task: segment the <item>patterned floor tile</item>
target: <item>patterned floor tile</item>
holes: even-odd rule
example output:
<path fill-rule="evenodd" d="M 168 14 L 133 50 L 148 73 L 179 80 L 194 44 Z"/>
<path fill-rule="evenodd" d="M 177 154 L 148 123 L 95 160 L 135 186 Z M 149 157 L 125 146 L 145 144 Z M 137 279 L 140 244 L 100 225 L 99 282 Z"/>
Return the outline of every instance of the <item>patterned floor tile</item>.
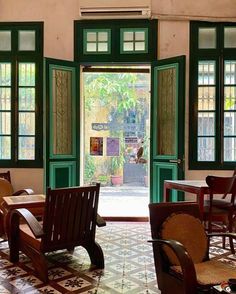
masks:
<path fill-rule="evenodd" d="M 57 283 L 68 291 L 73 291 L 84 288 L 91 285 L 89 282 L 79 277 L 73 277 L 59 282 Z"/>
<path fill-rule="evenodd" d="M 12 293 L 10 291 L 5 288 L 1 285 L 0 286 L 0 293 L 3 294 L 7 294 Z"/>
<path fill-rule="evenodd" d="M 23 291 L 29 288 L 34 287 L 42 283 L 43 282 L 34 276 L 26 276 L 28 277 L 18 278 L 16 279 L 10 282 L 10 283 L 18 289 L 22 291 Z"/>

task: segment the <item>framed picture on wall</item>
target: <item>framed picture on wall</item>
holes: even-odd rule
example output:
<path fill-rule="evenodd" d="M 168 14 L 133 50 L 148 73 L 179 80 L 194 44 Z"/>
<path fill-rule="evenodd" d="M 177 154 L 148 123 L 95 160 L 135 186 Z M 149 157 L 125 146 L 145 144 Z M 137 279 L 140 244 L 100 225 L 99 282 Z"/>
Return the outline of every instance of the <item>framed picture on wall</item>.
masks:
<path fill-rule="evenodd" d="M 90 155 L 98 156 L 102 156 L 103 154 L 103 137 L 90 137 Z"/>

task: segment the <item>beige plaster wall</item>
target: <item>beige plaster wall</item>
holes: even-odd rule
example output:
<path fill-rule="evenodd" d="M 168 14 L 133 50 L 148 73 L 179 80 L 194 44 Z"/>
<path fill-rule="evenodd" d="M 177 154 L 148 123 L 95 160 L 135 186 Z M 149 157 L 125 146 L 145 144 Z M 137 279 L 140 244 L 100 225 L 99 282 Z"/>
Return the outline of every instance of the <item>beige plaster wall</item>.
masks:
<path fill-rule="evenodd" d="M 188 90 L 189 46 L 189 19 L 202 19 L 209 18 L 213 20 L 219 19 L 220 20 L 235 20 L 236 0 L 200 0 L 196 1 L 192 0 L 186 0 L 182 1 L 174 0 L 152 0 L 152 15 L 159 18 L 159 37 L 158 58 L 165 58 L 180 55 L 186 55 L 186 110 L 185 114 L 186 120 L 186 142 L 185 146 L 186 150 L 186 178 L 192 179 L 197 178 L 203 178 L 209 173 L 206 171 L 188 171 L 187 167 L 188 149 Z M 0 22 L 35 21 L 44 21 L 44 56 L 61 59 L 73 60 L 73 48 L 74 20 L 79 19 L 79 0 L 42 0 L 38 1 L 26 0 L 0 0 Z M 11 169 L 13 183 L 15 190 L 26 187 L 31 187 L 38 193 L 43 193 L 43 169 Z M 211 173 L 218 174 L 231 174 L 232 172 L 227 172 L 211 171 Z M 121 5 L 117 0 L 117 6 Z"/>

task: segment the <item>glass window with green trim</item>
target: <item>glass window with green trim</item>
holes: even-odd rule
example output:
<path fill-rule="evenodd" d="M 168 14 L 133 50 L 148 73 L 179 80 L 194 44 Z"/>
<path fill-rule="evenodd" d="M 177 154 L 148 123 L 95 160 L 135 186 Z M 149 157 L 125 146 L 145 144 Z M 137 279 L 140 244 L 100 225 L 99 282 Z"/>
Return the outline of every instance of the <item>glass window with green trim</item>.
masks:
<path fill-rule="evenodd" d="M 190 41 L 190 109 L 189 124 L 190 128 L 189 159 L 189 165 L 190 169 L 231 169 L 235 168 L 236 154 L 236 54 L 236 23 L 219 23 L 191 22 Z"/>
<path fill-rule="evenodd" d="M 43 38 L 42 23 L 18 23 L 6 24 L 2 23 L 0 26 L 0 167 L 42 167 L 42 115 L 39 110 L 42 109 L 42 84 Z"/>

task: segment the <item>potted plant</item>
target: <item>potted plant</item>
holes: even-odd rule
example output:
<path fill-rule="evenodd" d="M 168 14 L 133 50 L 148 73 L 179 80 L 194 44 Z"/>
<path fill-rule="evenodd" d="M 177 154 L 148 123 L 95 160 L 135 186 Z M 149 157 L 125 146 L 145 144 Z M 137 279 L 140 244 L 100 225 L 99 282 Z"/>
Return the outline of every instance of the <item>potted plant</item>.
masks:
<path fill-rule="evenodd" d="M 119 186 L 123 184 L 123 165 L 125 160 L 124 159 L 123 155 L 119 155 L 121 156 L 115 156 L 111 158 L 111 181 L 112 185 L 117 186 Z"/>

